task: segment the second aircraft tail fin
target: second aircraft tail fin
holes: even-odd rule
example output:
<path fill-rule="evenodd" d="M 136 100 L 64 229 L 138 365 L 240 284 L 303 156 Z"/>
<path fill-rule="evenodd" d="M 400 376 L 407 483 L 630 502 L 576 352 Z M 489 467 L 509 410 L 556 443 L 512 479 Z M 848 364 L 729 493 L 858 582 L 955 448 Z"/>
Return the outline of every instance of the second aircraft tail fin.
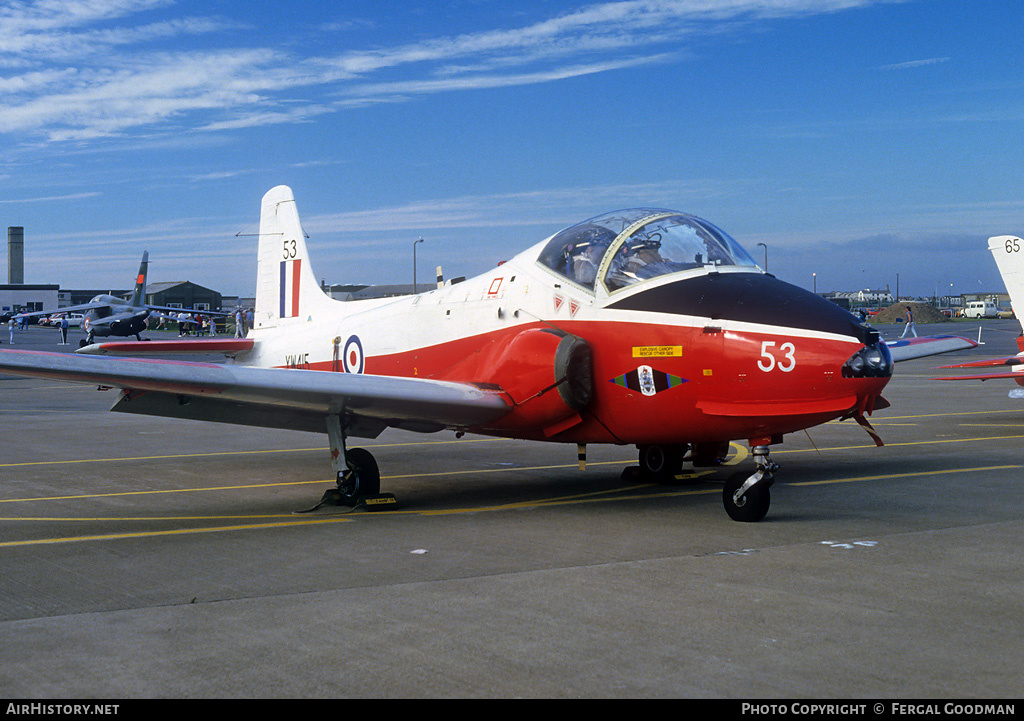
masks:
<path fill-rule="evenodd" d="M 146 285 L 148 270 L 148 251 L 144 251 L 137 276 L 133 293 L 129 304 L 135 307 L 140 307 L 144 305 L 146 301 Z"/>
<path fill-rule="evenodd" d="M 1012 307 L 1018 318 L 1024 318 L 1024 240 L 1016 236 L 1004 235 L 989 238 L 988 246 L 994 257 L 998 268 L 1010 297 Z"/>

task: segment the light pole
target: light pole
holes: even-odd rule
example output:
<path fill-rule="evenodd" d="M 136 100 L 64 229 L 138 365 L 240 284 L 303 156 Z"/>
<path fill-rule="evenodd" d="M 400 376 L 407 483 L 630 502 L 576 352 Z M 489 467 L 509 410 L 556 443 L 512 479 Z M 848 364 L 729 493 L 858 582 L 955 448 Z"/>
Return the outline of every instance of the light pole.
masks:
<path fill-rule="evenodd" d="M 812 291 L 816 294 L 816 272 L 812 273 L 813 281 L 813 285 L 814 291 Z"/>
<path fill-rule="evenodd" d="M 764 248 L 764 267 L 763 269 L 766 273 L 768 268 L 767 257 L 767 246 L 764 242 L 760 242 L 756 245 Z"/>
<path fill-rule="evenodd" d="M 414 294 L 418 293 L 417 284 L 417 269 L 416 252 L 416 248 L 417 244 L 424 242 L 424 238 L 420 238 L 413 242 L 413 266 Z"/>

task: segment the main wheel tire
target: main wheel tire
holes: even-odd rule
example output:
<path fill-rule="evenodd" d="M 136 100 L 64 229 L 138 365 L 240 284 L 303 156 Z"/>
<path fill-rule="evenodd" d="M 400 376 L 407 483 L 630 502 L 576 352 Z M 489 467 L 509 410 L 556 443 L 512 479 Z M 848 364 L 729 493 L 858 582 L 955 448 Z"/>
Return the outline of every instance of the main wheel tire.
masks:
<path fill-rule="evenodd" d="M 362 498 L 379 494 L 380 487 L 380 477 L 378 465 L 370 452 L 361 448 L 350 449 L 346 454 L 346 463 L 350 471 L 346 480 L 338 483 L 342 496 L 342 502 L 353 506 Z"/>
<path fill-rule="evenodd" d="M 688 446 L 660 445 L 644 445 L 639 447 L 639 461 L 642 474 L 661 482 L 671 481 L 682 470 L 683 458 Z"/>
<path fill-rule="evenodd" d="M 770 505 L 770 493 L 768 481 L 763 481 L 749 488 L 738 501 L 734 499 L 735 492 L 743 485 L 750 474 L 744 471 L 740 471 L 731 475 L 725 484 L 723 491 L 723 502 L 727 513 L 734 520 L 742 522 L 757 522 L 763 519 L 767 513 Z"/>

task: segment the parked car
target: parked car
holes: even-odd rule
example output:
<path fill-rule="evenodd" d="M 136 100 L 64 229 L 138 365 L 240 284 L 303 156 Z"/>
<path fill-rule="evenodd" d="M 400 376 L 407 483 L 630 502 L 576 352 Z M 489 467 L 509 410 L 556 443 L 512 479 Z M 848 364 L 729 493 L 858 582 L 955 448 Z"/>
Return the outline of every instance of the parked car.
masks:
<path fill-rule="evenodd" d="M 39 325 L 54 327 L 59 327 L 62 319 L 65 315 L 68 317 L 69 327 L 81 326 L 84 318 L 83 314 L 77 313 L 57 313 L 39 320 Z"/>

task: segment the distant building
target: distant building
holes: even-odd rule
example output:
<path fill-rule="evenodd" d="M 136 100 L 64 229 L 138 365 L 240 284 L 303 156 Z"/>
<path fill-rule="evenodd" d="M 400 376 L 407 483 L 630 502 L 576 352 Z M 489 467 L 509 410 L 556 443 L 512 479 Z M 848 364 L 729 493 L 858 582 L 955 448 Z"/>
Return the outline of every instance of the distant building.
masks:
<path fill-rule="evenodd" d="M 0 286 L 0 313 L 25 312 L 40 311 L 58 307 L 58 299 L 59 285 L 9 284 Z"/>
<path fill-rule="evenodd" d="M 886 290 L 875 290 L 865 289 L 857 292 L 857 299 L 863 303 L 885 303 L 890 304 L 895 302 L 895 298 L 886 286 Z"/>
<path fill-rule="evenodd" d="M 1009 304 L 1010 300 L 1010 295 L 1004 291 L 1002 292 L 981 292 L 965 293 L 960 296 L 961 304 L 973 301 L 992 301 L 998 305 L 1003 304 Z"/>
<path fill-rule="evenodd" d="M 1008 292 L 1003 291 L 1001 292 L 979 292 L 965 293 L 954 298 L 950 298 L 950 305 L 959 309 L 965 307 L 967 303 L 974 301 L 990 301 L 996 304 L 999 309 L 1007 312 L 1011 311 L 1011 300 Z"/>
<path fill-rule="evenodd" d="M 233 312 L 239 309 L 250 309 L 255 307 L 255 297 L 237 296 L 222 296 L 223 304 L 221 310 L 225 312 Z"/>
<path fill-rule="evenodd" d="M 896 301 L 894 297 L 887 286 L 884 290 L 877 290 L 865 289 L 857 291 L 847 292 L 840 291 L 828 293 L 823 296 L 846 307 L 868 305 L 886 305 L 891 304 Z"/>
<path fill-rule="evenodd" d="M 221 294 L 213 290 L 200 286 L 189 281 L 161 282 L 148 284 L 146 290 L 146 304 L 176 308 L 188 308 L 198 310 L 208 310 L 221 311 L 223 306 L 223 299 Z"/>
<path fill-rule="evenodd" d="M 436 282 L 425 282 L 414 285 L 410 284 L 376 285 L 350 284 L 340 284 L 328 285 L 322 282 L 321 290 L 333 299 L 344 301 L 348 301 L 397 297 L 426 292 L 437 288 Z M 458 277 L 450 280 L 445 284 L 455 284 L 465 281 L 465 277 Z"/>

